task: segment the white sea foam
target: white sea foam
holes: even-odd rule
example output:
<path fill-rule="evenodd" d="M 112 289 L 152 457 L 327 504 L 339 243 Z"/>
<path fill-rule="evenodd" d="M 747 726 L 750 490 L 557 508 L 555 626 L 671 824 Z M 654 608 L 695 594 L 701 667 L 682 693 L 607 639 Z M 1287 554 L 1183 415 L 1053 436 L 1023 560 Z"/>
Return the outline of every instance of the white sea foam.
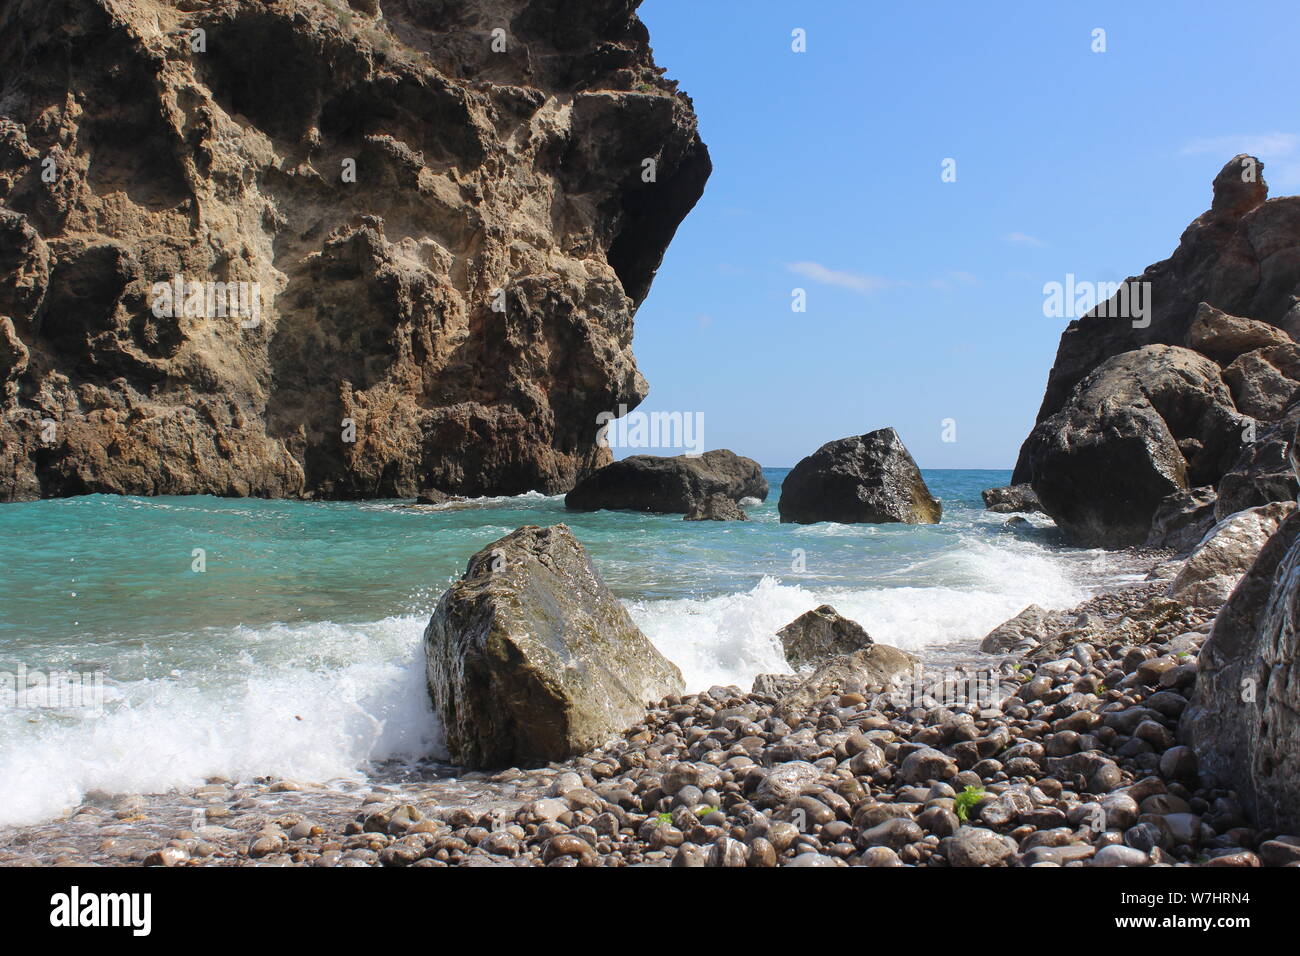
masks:
<path fill-rule="evenodd" d="M 427 699 L 421 636 L 428 610 L 365 624 L 313 623 L 212 629 L 168 639 L 78 645 L 75 653 L 105 658 L 110 683 L 105 715 L 95 719 L 28 711 L 0 711 L 0 824 L 39 822 L 78 804 L 91 789 L 125 794 L 191 787 L 216 774 L 236 780 L 272 774 L 311 782 L 356 776 L 368 760 L 441 754 L 441 729 Z M 727 682 L 748 687 L 756 673 L 787 671 L 776 630 L 822 602 L 863 624 L 876 640 L 921 653 L 977 638 L 1030 603 L 1055 608 L 1071 606 L 1088 596 L 1081 581 L 1104 579 L 1108 560 L 1100 553 L 1062 553 L 1008 534 L 988 540 L 960 534 L 932 555 L 897 568 L 885 555 L 863 550 L 861 564 L 839 562 L 852 584 L 833 586 L 838 576 L 764 576 L 748 589 L 713 597 L 633 601 L 631 615 L 663 653 L 682 669 L 689 691 Z"/>
<path fill-rule="evenodd" d="M 860 589 L 815 588 L 766 576 L 748 592 L 709 598 L 633 602 L 631 615 L 664 655 L 681 667 L 688 690 L 698 691 L 715 684 L 735 684 L 747 689 L 756 674 L 789 672 L 775 631 L 806 611 L 828 602 L 842 614 L 862 624 L 875 640 L 924 655 L 926 650 L 977 639 L 1033 602 L 1050 609 L 1075 605 L 1089 596 L 1066 561 L 1052 552 L 1021 542 L 995 544 L 964 538 L 960 546 L 934 558 L 883 576 L 885 586 Z M 890 579 L 933 581 L 931 586 L 886 586 Z"/>
<path fill-rule="evenodd" d="M 421 640 L 423 618 L 398 617 L 363 625 L 313 624 L 230 631 L 231 642 L 274 644 L 276 663 L 262 665 L 231 647 L 229 657 L 248 663 L 207 672 L 176 670 L 167 678 L 117 682 L 103 715 L 96 718 L 11 710 L 0 719 L 0 824 L 37 822 L 78 804 L 90 789 L 119 793 L 154 792 L 194 786 L 217 774 L 235 780 L 270 774 L 314 782 L 354 776 L 366 760 L 422 756 L 441 751 L 440 729 L 427 698 Z"/>

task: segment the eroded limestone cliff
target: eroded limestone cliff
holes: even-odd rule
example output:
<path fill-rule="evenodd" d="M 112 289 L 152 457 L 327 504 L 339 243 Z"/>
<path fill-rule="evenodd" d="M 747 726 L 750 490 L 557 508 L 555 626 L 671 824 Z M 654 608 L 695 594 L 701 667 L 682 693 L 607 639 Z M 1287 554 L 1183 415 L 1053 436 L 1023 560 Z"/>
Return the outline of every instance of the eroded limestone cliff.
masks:
<path fill-rule="evenodd" d="M 4 0 L 0 16 L 0 501 L 92 493 L 355 497 L 411 496 L 426 485 L 468 495 L 564 490 L 610 457 L 596 442 L 598 412 L 640 402 L 647 390 L 631 353 L 632 323 L 676 228 L 699 197 L 712 167 L 688 98 L 655 66 L 636 0 L 382 0 L 235 0 Z"/>

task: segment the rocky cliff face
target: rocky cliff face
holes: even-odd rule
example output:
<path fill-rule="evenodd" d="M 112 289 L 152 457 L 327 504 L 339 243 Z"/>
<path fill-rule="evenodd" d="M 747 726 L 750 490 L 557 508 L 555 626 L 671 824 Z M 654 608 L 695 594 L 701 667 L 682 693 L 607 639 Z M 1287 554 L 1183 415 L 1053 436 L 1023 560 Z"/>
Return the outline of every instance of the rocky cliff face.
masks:
<path fill-rule="evenodd" d="M 0 13 L 0 500 L 93 493 L 356 497 L 413 495 L 424 485 L 469 495 L 564 490 L 610 457 L 596 442 L 598 412 L 641 401 L 647 389 L 631 354 L 632 321 L 678 224 L 700 196 L 711 167 L 689 101 L 657 67 L 630 0 L 336 0 L 8 0 Z"/>
<path fill-rule="evenodd" d="M 1013 482 L 1030 482 L 1050 515 L 1077 541 L 1092 545 L 1119 546 L 1143 543 L 1165 500 L 1199 486 L 1214 486 L 1222 499 L 1219 515 L 1294 495 L 1294 481 L 1284 476 L 1285 423 L 1297 414 L 1300 377 L 1300 196 L 1268 200 L 1262 161 L 1242 154 L 1229 161 L 1213 181 L 1213 206 L 1187 228 L 1174 255 L 1122 283 L 1129 301 L 1145 304 L 1144 314 L 1124 313 L 1122 296 L 1070 324 L 1063 334 L 1036 426 L 1022 447 Z"/>

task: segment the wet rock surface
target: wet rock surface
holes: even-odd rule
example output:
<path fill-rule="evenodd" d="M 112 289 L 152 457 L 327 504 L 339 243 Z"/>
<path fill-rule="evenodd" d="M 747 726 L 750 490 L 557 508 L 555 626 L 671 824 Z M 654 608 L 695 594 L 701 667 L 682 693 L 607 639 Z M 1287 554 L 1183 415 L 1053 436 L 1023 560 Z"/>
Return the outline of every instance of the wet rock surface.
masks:
<path fill-rule="evenodd" d="M 778 507 L 783 523 L 813 523 L 825 521 L 844 523 L 888 523 L 933 524 L 941 521 L 941 504 L 931 494 L 910 454 L 892 427 L 830 442 L 796 464 L 784 479 Z"/>
<path fill-rule="evenodd" d="M 874 643 L 871 637 L 860 624 L 842 616 L 830 605 L 821 605 L 795 619 L 777 632 L 787 661 L 793 667 L 797 668 L 820 664 L 829 658 L 852 653 Z"/>
<path fill-rule="evenodd" d="M 524 526 L 471 556 L 464 576 L 441 597 L 425 632 L 429 692 L 445 729 L 447 747 L 455 762 L 471 768 L 536 765 L 584 751 L 613 737 L 642 714 L 649 703 L 682 689 L 681 672 L 658 652 L 603 583 L 583 549 L 565 525 L 549 527 Z"/>
<path fill-rule="evenodd" d="M 987 510 L 996 513 L 1033 513 L 1042 511 L 1041 503 L 1030 484 L 1024 484 L 992 488 L 981 492 Z"/>

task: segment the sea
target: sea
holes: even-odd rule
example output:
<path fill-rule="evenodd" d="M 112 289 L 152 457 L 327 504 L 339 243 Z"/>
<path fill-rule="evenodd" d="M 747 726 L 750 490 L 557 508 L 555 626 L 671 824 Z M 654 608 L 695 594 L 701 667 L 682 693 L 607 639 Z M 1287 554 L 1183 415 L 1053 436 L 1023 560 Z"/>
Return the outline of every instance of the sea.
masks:
<path fill-rule="evenodd" d="M 1120 554 L 1067 547 L 1049 518 L 1034 514 L 1021 523 L 984 510 L 980 490 L 1009 482 L 1009 471 L 932 469 L 923 476 L 945 509 L 940 525 L 781 525 L 776 506 L 786 469 L 764 469 L 772 491 L 764 503 L 749 503 L 750 522 L 684 522 L 679 515 L 566 511 L 562 496 L 535 494 L 414 507 L 407 501 L 324 502 L 193 497 L 88 496 L 0 506 L 0 826 L 39 823 L 75 807 L 89 793 L 163 793 L 218 777 L 234 781 L 270 776 L 311 781 L 361 779 L 382 764 L 445 758 L 440 724 L 426 693 L 422 633 L 441 594 L 462 573 L 471 554 L 523 525 L 567 524 L 587 549 L 599 573 L 658 649 L 682 670 L 689 692 L 729 683 L 748 689 L 756 674 L 788 672 L 775 631 L 823 602 L 862 624 L 876 641 L 912 651 L 931 667 L 979 658 L 978 639 L 1031 603 L 1057 610 L 1137 579 Z"/>

